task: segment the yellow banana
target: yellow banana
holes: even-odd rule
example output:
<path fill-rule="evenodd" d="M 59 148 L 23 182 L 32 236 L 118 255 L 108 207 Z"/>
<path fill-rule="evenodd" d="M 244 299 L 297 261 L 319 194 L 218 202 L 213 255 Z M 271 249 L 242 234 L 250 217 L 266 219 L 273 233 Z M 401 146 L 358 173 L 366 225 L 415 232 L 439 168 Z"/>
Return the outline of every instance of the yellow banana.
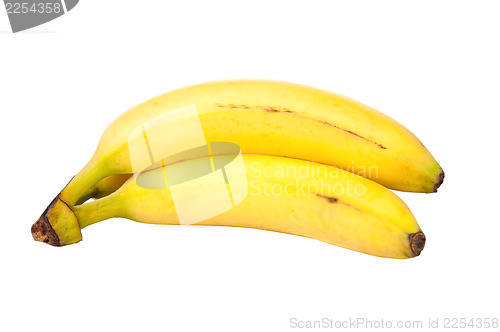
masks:
<path fill-rule="evenodd" d="M 367 106 L 348 98 L 332 93 L 294 84 L 268 81 L 247 80 L 210 83 L 179 89 L 152 99 L 129 110 L 110 124 L 104 133 L 93 157 L 62 191 L 59 197 L 70 205 L 76 204 L 88 190 L 100 180 L 114 174 L 132 173 L 128 144 L 128 139 L 133 130 L 151 119 L 170 111 L 190 105 L 196 106 L 207 142 L 221 141 L 237 143 L 241 148 L 243 153 L 285 156 L 333 165 L 371 179 L 391 189 L 415 192 L 435 192 L 441 183 L 444 175 L 441 168 L 429 152 L 415 136 L 398 122 Z"/>
<path fill-rule="evenodd" d="M 338 168 L 296 159 L 258 155 L 243 155 L 245 174 L 231 174 L 229 184 L 233 188 L 249 188 L 246 197 L 238 204 L 227 211 L 198 223 L 202 225 L 249 227 L 304 236 L 376 256 L 395 258 L 409 258 L 419 255 L 425 243 L 425 237 L 409 209 L 394 193 L 377 183 Z M 59 210 L 55 215 L 47 214 L 34 226 L 39 240 L 60 246 L 75 240 L 80 229 L 97 222 L 114 217 L 122 217 L 141 222 L 159 224 L 179 224 L 178 205 L 174 204 L 175 197 L 181 196 L 188 201 L 199 199 L 200 192 L 216 193 L 218 184 L 212 176 L 201 176 L 196 183 L 190 181 L 206 163 L 206 158 L 196 158 L 149 170 L 127 180 L 123 186 L 108 196 L 88 203 L 70 208 L 57 198 L 55 205 Z M 159 181 L 172 172 L 177 174 L 176 182 L 192 184 L 174 192 L 172 185 L 163 189 L 142 188 L 141 184 Z M 231 161 L 231 156 L 213 156 L 214 165 L 226 165 Z M 70 227 L 63 230 L 59 227 L 57 221 L 62 215 Z M 50 235 L 41 236 L 43 228 Z M 54 232 L 49 232 L 54 223 Z M 204 200 L 212 198 L 210 193 Z M 194 204 L 191 209 L 198 209 Z"/>
<path fill-rule="evenodd" d="M 135 170 L 129 149 L 142 139 L 146 139 L 144 125 L 165 114 L 172 114 L 186 106 L 195 106 L 201 127 L 206 142 L 222 141 L 236 143 L 243 153 L 285 156 L 337 166 L 370 179 L 392 189 L 419 192 L 435 192 L 443 180 L 444 172 L 428 151 L 413 134 L 394 120 L 371 108 L 346 97 L 303 86 L 288 83 L 265 81 L 225 81 L 198 85 L 174 91 L 154 98 L 129 110 L 110 124 L 104 133 L 94 155 L 88 163 L 59 194 L 32 229 L 35 238 L 53 244 L 62 245 L 81 241 L 81 233 L 74 230 L 79 223 L 73 212 L 73 207 L 92 197 L 97 198 L 111 194 L 123 184 Z M 180 137 L 190 132 L 180 119 L 175 131 Z M 142 128 L 142 134 L 131 140 L 132 134 Z M 151 147 L 148 141 L 147 146 L 151 156 Z M 161 134 L 161 128 L 157 126 L 156 131 Z"/>

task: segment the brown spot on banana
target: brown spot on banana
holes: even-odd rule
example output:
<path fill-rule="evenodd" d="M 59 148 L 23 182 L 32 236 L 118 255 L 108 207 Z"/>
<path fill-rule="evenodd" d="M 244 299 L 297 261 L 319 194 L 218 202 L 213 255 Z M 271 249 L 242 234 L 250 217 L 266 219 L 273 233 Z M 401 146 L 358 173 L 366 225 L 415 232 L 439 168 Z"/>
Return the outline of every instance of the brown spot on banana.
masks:
<path fill-rule="evenodd" d="M 362 139 L 372 143 L 376 145 L 380 148 L 384 150 L 388 148 L 383 145 L 365 137 L 354 132 L 338 126 L 329 122 L 325 121 L 318 120 L 313 118 L 298 114 L 286 108 L 269 107 L 259 106 L 253 106 L 253 108 L 261 109 L 266 112 L 273 113 L 281 113 L 292 114 L 302 118 L 316 121 L 328 126 L 338 129 Z M 250 107 L 246 105 L 239 105 L 231 104 L 225 105 L 220 103 L 216 103 L 216 106 L 222 108 L 228 108 L 233 109 L 237 108 L 244 109 L 250 109 Z"/>
<path fill-rule="evenodd" d="M 338 198 L 324 195 L 320 194 L 317 194 L 317 196 L 318 196 L 325 199 L 330 203 L 333 204 L 338 202 Z"/>
<path fill-rule="evenodd" d="M 270 108 L 265 108 L 266 113 L 267 112 L 272 112 L 270 113 L 277 112 L 281 112 L 277 109 L 272 107 L 268 107 Z"/>
<path fill-rule="evenodd" d="M 328 201 L 328 203 L 333 204 L 342 204 L 348 207 L 356 210 L 360 212 L 364 212 L 363 210 L 340 199 L 336 197 L 316 193 L 316 196 L 324 199 Z"/>
<path fill-rule="evenodd" d="M 338 126 L 325 122 L 327 124 L 341 130 L 365 140 L 369 141 L 377 145 L 382 149 L 387 149 L 386 147 L 381 144 L 378 143 L 364 137 L 356 133 L 346 129 L 338 127 Z"/>

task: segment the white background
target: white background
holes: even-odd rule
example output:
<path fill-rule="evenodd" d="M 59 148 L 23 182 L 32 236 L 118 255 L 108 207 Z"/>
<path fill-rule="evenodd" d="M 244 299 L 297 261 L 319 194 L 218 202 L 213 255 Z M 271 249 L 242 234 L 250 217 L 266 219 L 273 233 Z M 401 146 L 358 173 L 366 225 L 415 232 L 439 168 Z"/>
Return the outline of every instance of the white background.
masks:
<path fill-rule="evenodd" d="M 168 1 L 82 0 L 71 12 L 58 19 L 20 34 L 11 34 L 6 13 L 0 13 L 0 81 L 2 201 L 0 256 L 0 331 L 291 331 L 290 318 L 305 320 L 364 318 L 376 320 L 422 320 L 461 317 L 500 318 L 498 257 L 500 229 L 498 209 L 498 124 L 500 81 L 500 5 L 494 1 Z M 437 194 L 397 193 L 409 206 L 429 239 L 421 257 L 407 260 L 384 259 L 357 253 L 310 239 L 250 229 L 154 226 L 114 218 L 83 230 L 83 242 L 58 249 L 32 240 L 29 228 L 55 196 L 91 156 L 106 125 L 129 107 L 171 89 L 206 81 L 230 78 L 262 78 L 292 81 L 345 94 L 387 113 L 416 133 L 446 171 L 446 181 Z"/>

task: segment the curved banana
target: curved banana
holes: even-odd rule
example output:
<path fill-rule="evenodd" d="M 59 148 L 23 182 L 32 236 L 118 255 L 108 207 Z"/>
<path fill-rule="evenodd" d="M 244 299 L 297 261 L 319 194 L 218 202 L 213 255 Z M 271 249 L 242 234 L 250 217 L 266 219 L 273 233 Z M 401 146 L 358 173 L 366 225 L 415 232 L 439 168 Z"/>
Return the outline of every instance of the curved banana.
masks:
<path fill-rule="evenodd" d="M 133 130 L 151 119 L 170 111 L 190 105 L 196 106 L 207 142 L 221 141 L 237 143 L 241 148 L 242 152 L 290 157 L 333 165 L 371 179 L 391 189 L 414 192 L 435 192 L 443 180 L 444 173 L 430 153 L 412 133 L 393 119 L 365 105 L 343 96 L 300 85 L 280 82 L 252 80 L 207 83 L 176 90 L 154 98 L 129 110 L 110 124 L 104 133 L 93 157 L 62 191 L 59 197 L 70 205 L 75 205 L 92 186 L 105 177 L 116 174 L 133 173 L 127 141 Z"/>
<path fill-rule="evenodd" d="M 239 176 L 234 174 L 230 178 L 231 188 L 248 187 L 247 196 L 237 205 L 222 213 L 197 223 L 203 225 L 249 227 L 304 236 L 376 256 L 395 258 L 407 258 L 419 255 L 425 243 L 425 237 L 408 207 L 394 193 L 377 183 L 338 168 L 291 158 L 256 155 L 243 155 L 245 174 Z M 70 208 L 57 198 L 54 204 L 59 210 L 52 215 L 46 213 L 35 225 L 35 238 L 53 245 L 62 245 L 77 241 L 80 229 L 97 222 L 114 217 L 122 217 L 141 222 L 159 224 L 179 224 L 179 205 L 173 203 L 179 195 L 189 202 L 198 199 L 201 191 L 216 194 L 218 183 L 210 176 L 198 177 L 196 182 L 191 181 L 193 174 L 198 174 L 206 162 L 205 158 L 197 158 L 146 171 L 139 175 L 142 179 L 132 177 L 116 191 L 105 197 L 88 203 Z M 164 179 L 164 174 L 177 174 L 176 182 L 191 184 L 174 190 L 172 186 L 154 189 L 141 185 Z M 213 156 L 214 165 L 225 165 L 229 163 L 231 156 Z M 57 225 L 62 215 L 67 222 L 65 230 Z M 42 237 L 40 231 L 44 229 L 50 235 Z M 56 225 L 54 232 L 50 232 L 49 225 Z M 209 193 L 205 199 L 211 200 L 213 195 Z M 196 211 L 197 205 L 193 204 L 191 209 Z"/>

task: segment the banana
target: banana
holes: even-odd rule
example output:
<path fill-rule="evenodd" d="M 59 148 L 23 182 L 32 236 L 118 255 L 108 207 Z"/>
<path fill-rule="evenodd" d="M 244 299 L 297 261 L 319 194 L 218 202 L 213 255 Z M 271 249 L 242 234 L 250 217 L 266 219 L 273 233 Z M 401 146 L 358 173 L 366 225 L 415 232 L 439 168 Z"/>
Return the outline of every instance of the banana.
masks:
<path fill-rule="evenodd" d="M 226 211 L 197 223 L 203 225 L 247 227 L 292 234 L 307 237 L 375 256 L 394 258 L 409 258 L 419 255 L 425 243 L 425 237 L 411 212 L 402 200 L 386 188 L 374 182 L 339 168 L 292 158 L 258 155 L 242 155 L 245 173 L 239 174 L 227 171 L 231 188 L 248 188 L 246 196 L 234 206 Z M 35 225 L 34 238 L 53 245 L 64 245 L 77 240 L 80 229 L 109 218 L 122 217 L 140 222 L 156 224 L 180 224 L 178 204 L 173 204 L 181 197 L 188 202 L 199 199 L 202 192 L 208 195 L 202 198 L 210 200 L 219 185 L 213 176 L 198 176 L 206 163 L 206 157 L 200 157 L 153 168 L 127 180 L 120 188 L 107 196 L 82 205 L 70 207 L 57 198 L 54 204 L 59 211 L 53 215 L 50 208 Z M 213 170 L 221 169 L 223 165 L 229 165 L 233 156 L 212 156 Z M 156 183 L 166 181 L 170 186 L 154 188 Z M 165 174 L 176 174 L 175 181 L 165 179 Z M 61 218 L 66 220 L 66 229 L 59 228 Z M 179 188 L 174 188 L 173 182 L 184 184 Z M 197 177 L 196 181 L 192 181 L 194 173 Z M 198 205 L 193 205 L 192 210 L 196 209 Z M 54 230 L 49 229 L 54 224 Z M 42 230 L 46 233 L 43 237 Z"/>
<path fill-rule="evenodd" d="M 141 140 L 145 140 L 151 157 L 151 147 L 144 130 L 146 124 L 166 114 L 172 114 L 187 106 L 195 106 L 205 142 L 231 142 L 240 146 L 242 154 L 257 154 L 288 157 L 335 166 L 372 180 L 392 189 L 414 192 L 435 192 L 443 181 L 444 172 L 429 152 L 413 134 L 394 120 L 367 106 L 343 96 L 295 84 L 267 81 L 227 81 L 202 84 L 177 90 L 154 98 L 129 110 L 111 123 L 105 131 L 93 156 L 84 168 L 75 176 L 53 201 L 32 228 L 34 238 L 57 246 L 81 241 L 81 233 L 77 230 L 80 224 L 73 211 L 80 204 L 93 197 L 98 203 L 108 195 L 112 195 L 123 184 L 128 184 L 135 170 L 130 149 Z M 192 131 L 179 119 L 170 136 L 181 139 Z M 153 126 L 152 130 L 162 135 L 160 127 Z M 142 128 L 142 134 L 132 135 Z"/>
<path fill-rule="evenodd" d="M 260 154 L 291 157 L 336 166 L 373 180 L 391 189 L 414 192 L 435 192 L 442 182 L 445 173 L 429 152 L 411 132 L 391 118 L 365 105 L 340 95 L 290 83 L 253 80 L 206 83 L 173 91 L 152 99 L 133 108 L 113 121 L 105 131 L 94 155 L 88 163 L 60 193 L 59 198 L 71 206 L 80 202 L 84 194 L 101 179 L 116 174 L 133 173 L 128 146 L 128 139 L 133 130 L 153 118 L 188 105 L 196 105 L 203 131 L 208 142 L 223 141 L 237 143 L 245 154 Z"/>

